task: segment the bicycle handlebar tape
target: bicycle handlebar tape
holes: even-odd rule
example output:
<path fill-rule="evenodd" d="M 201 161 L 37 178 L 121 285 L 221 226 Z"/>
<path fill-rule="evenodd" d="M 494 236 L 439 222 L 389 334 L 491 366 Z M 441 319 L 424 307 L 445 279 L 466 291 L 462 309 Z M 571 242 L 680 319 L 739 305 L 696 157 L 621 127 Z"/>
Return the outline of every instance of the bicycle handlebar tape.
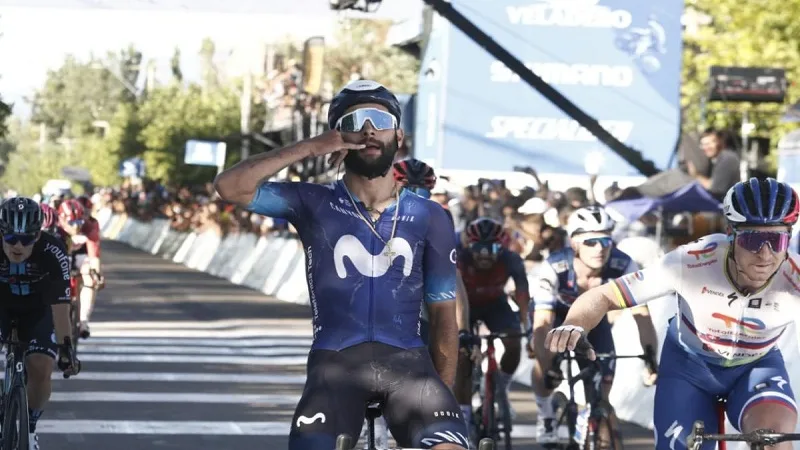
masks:
<path fill-rule="evenodd" d="M 352 437 L 346 434 L 342 434 L 337 437 L 336 444 L 336 450 L 352 450 L 354 446 Z"/>
<path fill-rule="evenodd" d="M 586 356 L 589 351 L 593 349 L 586 336 L 582 334 L 576 345 L 575 350 L 576 353 Z"/>
<path fill-rule="evenodd" d="M 493 440 L 489 438 L 485 438 L 480 441 L 478 448 L 478 450 L 494 450 L 495 448 L 495 444 Z"/>

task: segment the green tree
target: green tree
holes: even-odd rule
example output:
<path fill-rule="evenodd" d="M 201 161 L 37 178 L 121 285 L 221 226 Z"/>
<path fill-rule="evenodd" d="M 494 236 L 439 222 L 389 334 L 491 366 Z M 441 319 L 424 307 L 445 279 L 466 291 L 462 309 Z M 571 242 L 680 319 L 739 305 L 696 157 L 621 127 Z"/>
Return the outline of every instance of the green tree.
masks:
<path fill-rule="evenodd" d="M 209 140 L 219 140 L 236 134 L 239 130 L 239 94 L 233 90 L 222 88 L 207 92 L 199 85 L 193 84 L 185 88 L 176 84 L 156 89 L 139 108 L 137 120 L 143 126 L 139 134 L 139 141 L 144 147 L 143 157 L 148 169 L 148 177 L 167 183 L 185 184 L 212 181 L 216 169 L 207 167 L 185 165 L 183 161 L 186 141 L 190 139 Z M 229 143 L 227 152 L 231 159 L 235 159 L 239 153 L 238 145 L 233 141 Z"/>
<path fill-rule="evenodd" d="M 116 55 L 110 54 L 104 59 L 93 58 L 88 61 L 81 61 L 73 56 L 66 57 L 64 64 L 59 68 L 48 72 L 44 86 L 35 92 L 32 101 L 32 122 L 45 124 L 53 139 L 65 136 L 75 138 L 97 131 L 98 125 L 111 119 L 120 103 L 136 101 L 135 92 L 131 92 L 138 78 L 141 53 L 130 47 Z"/>
<path fill-rule="evenodd" d="M 340 22 L 336 35 L 336 45 L 326 48 L 325 61 L 325 68 L 336 91 L 346 84 L 354 72 L 360 73 L 363 77 L 381 82 L 396 93 L 411 93 L 416 91 L 419 62 L 416 58 L 395 47 L 386 45 L 386 39 L 392 22 L 366 19 L 345 19 Z"/>
<path fill-rule="evenodd" d="M 13 146 L 13 151 L 8 154 L 7 168 L 4 173 L 2 180 L 4 185 L 14 189 L 24 195 L 31 195 L 39 191 L 47 179 L 62 178 L 61 171 L 62 167 L 78 165 L 79 155 L 74 148 L 70 149 L 64 145 L 53 142 L 39 143 L 39 126 L 33 126 L 29 123 L 19 127 L 13 126 L 5 142 Z"/>
<path fill-rule="evenodd" d="M 784 68 L 789 81 L 788 102 L 792 103 L 800 99 L 800 87 L 795 82 L 800 79 L 800 26 L 795 19 L 795 12 L 800 13 L 800 0 L 764 0 L 757 2 L 740 2 L 732 0 L 689 0 L 687 7 L 709 17 L 709 23 L 699 26 L 696 31 L 685 33 L 684 39 L 682 99 L 683 125 L 684 132 L 695 132 L 705 125 L 702 120 L 703 98 L 707 97 L 709 69 L 712 65 L 728 66 Z M 759 111 L 751 115 L 757 125 L 756 134 L 770 136 L 773 148 L 788 128 L 778 122 L 785 105 L 754 105 L 745 103 L 711 104 L 705 123 L 719 127 L 730 127 L 737 130 L 744 110 Z"/>
<path fill-rule="evenodd" d="M 6 120 L 11 116 L 12 110 L 11 106 L 6 103 L 2 101 L 2 96 L 0 96 L 0 140 L 4 137 L 8 131 Z M 2 37 L 2 33 L 0 33 L 0 37 Z"/>
<path fill-rule="evenodd" d="M 219 86 L 220 79 L 219 81 L 218 72 L 214 60 L 216 49 L 215 43 L 209 38 L 204 39 L 199 52 L 201 67 L 201 74 L 202 86 L 206 89 L 212 89 Z"/>
<path fill-rule="evenodd" d="M 11 117 L 12 111 L 12 107 L 6 103 L 2 101 L 2 97 L 0 97 L 0 140 L 4 137 L 8 131 L 6 122 L 9 117 Z"/>
<path fill-rule="evenodd" d="M 171 72 L 174 80 L 179 83 L 183 81 L 183 74 L 181 68 L 181 54 L 180 49 L 176 47 L 170 62 Z"/>

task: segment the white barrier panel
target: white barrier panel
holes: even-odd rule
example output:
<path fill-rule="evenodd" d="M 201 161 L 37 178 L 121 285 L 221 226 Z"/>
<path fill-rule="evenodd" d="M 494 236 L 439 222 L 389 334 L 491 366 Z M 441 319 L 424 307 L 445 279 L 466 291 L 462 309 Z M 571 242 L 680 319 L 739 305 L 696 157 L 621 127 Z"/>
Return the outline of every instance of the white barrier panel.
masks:
<path fill-rule="evenodd" d="M 104 238 L 114 239 L 196 269 L 228 279 L 236 284 L 248 286 L 284 301 L 308 305 L 308 297 L 305 273 L 305 257 L 300 241 L 279 237 L 260 237 L 244 234 L 227 236 L 224 240 L 209 230 L 201 234 L 171 231 L 168 221 L 157 219 L 145 224 L 127 216 L 113 214 L 108 210 L 101 210 L 97 215 Z M 652 416 L 655 387 L 644 387 L 642 380 L 644 364 L 640 359 L 618 359 L 614 385 L 611 394 L 611 400 L 620 418 L 653 429 Z M 636 324 L 629 311 L 623 311 L 612 328 L 617 354 L 637 354 L 641 352 Z M 790 377 L 800 384 L 800 351 L 798 344 L 800 340 L 796 327 L 791 326 L 779 341 Z M 668 321 L 675 313 L 677 303 L 675 297 L 668 297 L 648 303 L 659 338 L 659 346 L 663 345 Z M 514 377 L 515 381 L 529 386 L 532 363 L 523 349 L 523 357 Z M 747 450 L 744 445 L 728 445 L 732 450 Z M 582 401 L 583 390 L 579 385 L 575 395 Z M 498 341 L 497 358 L 502 357 L 503 348 Z M 728 422 L 727 428 L 730 432 L 734 428 Z M 794 446 L 800 450 L 800 443 Z"/>

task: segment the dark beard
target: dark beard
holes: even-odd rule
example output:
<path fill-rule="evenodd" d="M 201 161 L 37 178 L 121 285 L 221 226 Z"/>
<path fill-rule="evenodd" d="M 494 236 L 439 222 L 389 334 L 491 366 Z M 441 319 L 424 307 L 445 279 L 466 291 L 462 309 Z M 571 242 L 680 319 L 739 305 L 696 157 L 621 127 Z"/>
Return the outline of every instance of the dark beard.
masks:
<path fill-rule="evenodd" d="M 377 159 L 370 161 L 365 160 L 359 153 L 359 150 L 350 150 L 344 160 L 345 169 L 357 175 L 372 179 L 386 175 L 391 167 L 398 149 L 398 143 L 395 141 L 388 145 L 380 143 L 381 154 Z"/>

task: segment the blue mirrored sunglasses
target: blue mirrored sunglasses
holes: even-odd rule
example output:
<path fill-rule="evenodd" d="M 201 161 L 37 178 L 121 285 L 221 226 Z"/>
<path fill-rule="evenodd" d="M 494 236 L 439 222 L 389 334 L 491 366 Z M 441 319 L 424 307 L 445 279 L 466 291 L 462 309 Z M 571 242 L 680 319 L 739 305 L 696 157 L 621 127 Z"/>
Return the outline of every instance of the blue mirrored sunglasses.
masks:
<path fill-rule="evenodd" d="M 591 238 L 581 241 L 582 244 L 590 247 L 594 247 L 599 245 L 603 248 L 607 248 L 613 246 L 613 239 L 610 237 L 599 237 L 595 238 Z"/>

